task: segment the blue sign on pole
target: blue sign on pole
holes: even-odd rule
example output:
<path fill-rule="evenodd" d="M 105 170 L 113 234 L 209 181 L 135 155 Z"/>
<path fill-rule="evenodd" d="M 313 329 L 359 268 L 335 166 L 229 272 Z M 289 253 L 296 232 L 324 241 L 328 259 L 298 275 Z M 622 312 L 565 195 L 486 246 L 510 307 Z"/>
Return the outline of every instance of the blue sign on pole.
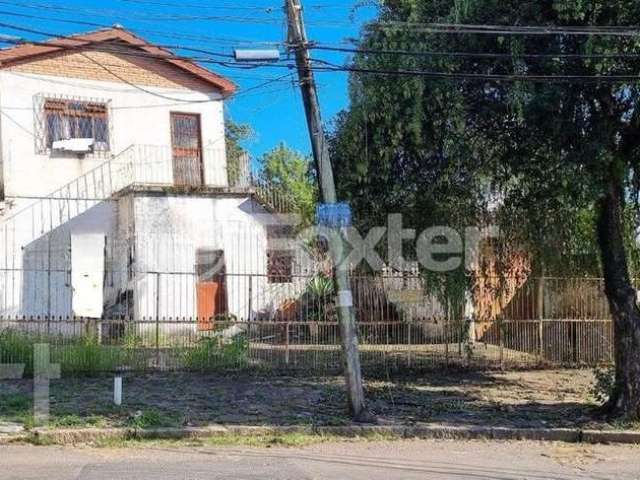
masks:
<path fill-rule="evenodd" d="M 333 228 L 338 228 L 347 227 L 352 225 L 352 214 L 350 206 L 346 203 L 332 203 L 330 204 L 321 204 L 317 206 L 316 213 L 317 221 L 318 225 Z"/>

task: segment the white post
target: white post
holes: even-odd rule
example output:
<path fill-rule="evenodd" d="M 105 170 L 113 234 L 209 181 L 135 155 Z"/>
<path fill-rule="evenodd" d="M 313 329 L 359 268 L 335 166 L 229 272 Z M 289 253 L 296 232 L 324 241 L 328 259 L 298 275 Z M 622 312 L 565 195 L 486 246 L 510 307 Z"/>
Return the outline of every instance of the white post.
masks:
<path fill-rule="evenodd" d="M 114 379 L 114 404 L 117 406 L 121 406 L 122 402 L 122 377 L 118 374 Z"/>
<path fill-rule="evenodd" d="M 466 323 L 468 327 L 468 342 L 473 345 L 477 341 L 476 334 L 476 324 L 475 320 L 476 318 L 475 311 L 473 294 L 471 290 L 468 290 L 465 294 L 464 317 Z"/>

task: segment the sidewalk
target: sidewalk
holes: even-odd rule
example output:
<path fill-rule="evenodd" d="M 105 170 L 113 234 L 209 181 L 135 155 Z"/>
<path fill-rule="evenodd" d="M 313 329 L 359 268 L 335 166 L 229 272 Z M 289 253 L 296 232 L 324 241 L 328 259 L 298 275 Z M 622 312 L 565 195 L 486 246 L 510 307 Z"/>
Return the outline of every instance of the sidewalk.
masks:
<path fill-rule="evenodd" d="M 395 442 L 332 442 L 306 446 L 284 448 L 275 444 L 269 448 L 258 448 L 192 445 L 187 448 L 164 445 L 111 449 L 17 446 L 0 447 L 3 468 L 0 472 L 0 480 L 19 479 L 77 480 L 102 479 L 162 480 L 171 478 L 208 479 L 321 480 L 336 479 L 363 480 L 474 480 L 499 478 L 503 480 L 544 479 L 572 480 L 590 478 L 624 480 L 637 480 L 640 469 L 639 447 L 626 446 L 554 444 L 537 442 L 411 441 Z"/>

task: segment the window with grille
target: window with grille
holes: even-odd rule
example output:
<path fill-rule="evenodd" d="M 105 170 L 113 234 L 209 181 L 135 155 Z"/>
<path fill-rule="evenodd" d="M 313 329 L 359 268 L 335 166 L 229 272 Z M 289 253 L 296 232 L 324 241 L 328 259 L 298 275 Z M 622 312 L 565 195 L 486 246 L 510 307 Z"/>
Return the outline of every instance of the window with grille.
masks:
<path fill-rule="evenodd" d="M 267 253 L 267 265 L 268 283 L 292 283 L 293 267 L 294 256 L 292 251 L 288 250 L 272 250 Z"/>
<path fill-rule="evenodd" d="M 268 283 L 292 283 L 294 270 L 294 251 L 291 247 L 295 234 L 292 226 L 287 224 L 272 224 L 267 226 L 267 273 Z"/>
<path fill-rule="evenodd" d="M 39 95 L 35 97 L 36 119 L 36 150 L 40 153 L 46 153 L 56 148 L 54 143 L 67 140 L 88 139 L 92 140 L 91 149 L 95 152 L 108 152 L 110 148 L 110 118 L 108 101 L 88 100 L 78 98 L 52 97 Z"/>

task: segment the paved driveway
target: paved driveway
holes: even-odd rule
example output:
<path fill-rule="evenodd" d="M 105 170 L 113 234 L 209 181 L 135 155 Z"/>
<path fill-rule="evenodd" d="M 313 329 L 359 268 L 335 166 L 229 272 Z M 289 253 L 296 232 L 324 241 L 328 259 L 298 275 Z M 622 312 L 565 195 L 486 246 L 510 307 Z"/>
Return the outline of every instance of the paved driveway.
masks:
<path fill-rule="evenodd" d="M 184 480 L 215 479 L 220 480 L 263 480 L 346 479 L 353 480 L 474 479 L 531 479 L 535 480 L 558 479 L 640 479 L 640 447 L 618 446 L 592 446 L 565 444 L 546 444 L 526 442 L 500 442 L 405 441 L 395 442 L 321 444 L 303 448 L 178 447 L 164 447 L 117 449 L 17 446 L 0 447 L 0 479 L 89 480 L 147 480 L 179 479 Z"/>

